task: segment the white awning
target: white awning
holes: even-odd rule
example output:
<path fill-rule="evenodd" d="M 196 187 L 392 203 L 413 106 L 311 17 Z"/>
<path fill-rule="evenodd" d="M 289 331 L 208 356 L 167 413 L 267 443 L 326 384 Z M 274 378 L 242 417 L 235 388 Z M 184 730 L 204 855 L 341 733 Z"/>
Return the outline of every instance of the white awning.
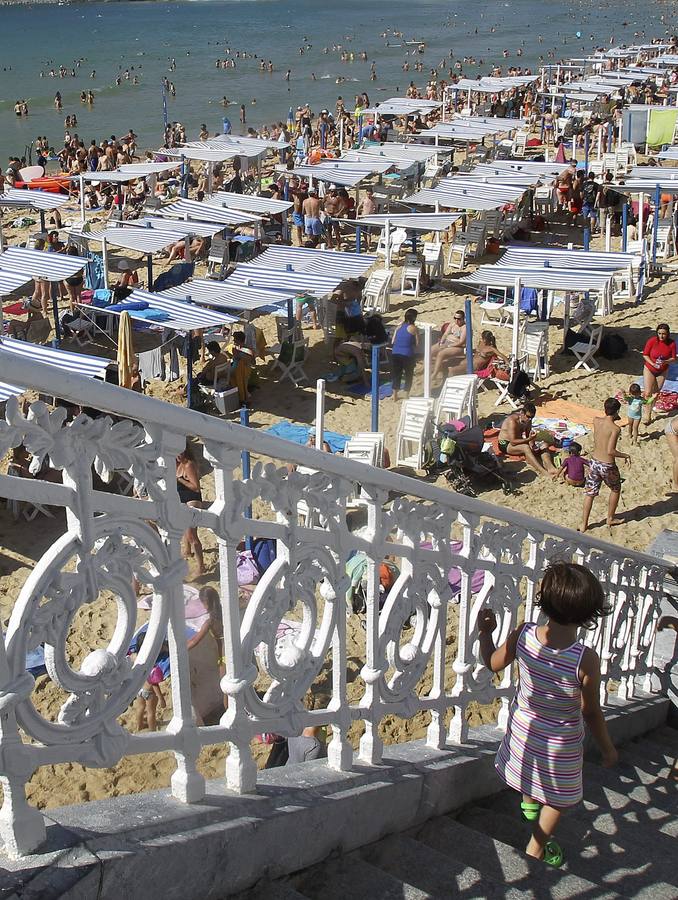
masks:
<path fill-rule="evenodd" d="M 61 350 L 48 345 L 39 345 L 29 342 L 3 337 L 0 341 L 0 350 L 11 354 L 47 364 L 66 371 L 90 377 L 103 377 L 107 368 L 112 363 L 110 359 L 73 352 Z M 19 396 L 27 389 L 7 382 L 0 382 L 0 402 L 5 401 L 11 396 Z M 6 370 L 3 374 L 11 374 Z"/>
<path fill-rule="evenodd" d="M 557 177 L 569 167 L 567 163 L 551 163 L 516 160 L 496 160 L 489 163 L 478 163 L 472 170 L 474 174 L 483 175 L 497 175 L 517 173 L 530 175 L 536 179 L 543 176 L 548 177 Z"/>
<path fill-rule="evenodd" d="M 260 221 L 259 217 L 253 214 L 227 208 L 220 204 L 208 201 L 200 201 L 180 198 L 167 205 L 160 208 L 157 213 L 164 218 L 175 217 L 188 220 L 217 223 L 223 226 L 233 226 L 247 224 Z"/>
<path fill-rule="evenodd" d="M 259 290 L 232 284 L 230 278 L 222 281 L 200 278 L 194 278 L 179 285 L 158 293 L 157 296 L 169 297 L 185 301 L 189 296 L 192 302 L 227 310 L 238 311 L 256 311 L 262 313 L 276 311 L 287 298 L 293 298 L 297 292 L 291 290 L 287 291 L 286 297 L 282 296 L 280 291 Z"/>
<path fill-rule="evenodd" d="M 0 208 L 20 208 L 47 211 L 59 208 L 68 203 L 70 198 L 66 195 L 52 193 L 36 189 L 29 189 L 7 188 L 0 196 Z"/>
<path fill-rule="evenodd" d="M 0 297 L 11 293 L 15 290 L 27 284 L 32 280 L 32 276 L 24 275 L 11 271 L 7 271 L 0 269 Z"/>
<path fill-rule="evenodd" d="M 360 162 L 345 162 L 341 159 L 319 163 L 315 165 L 300 165 L 291 170 L 282 170 L 289 174 L 293 174 L 303 178 L 337 184 L 346 187 L 352 187 L 369 178 L 385 172 L 394 167 L 394 163 L 389 160 L 374 159 L 368 163 Z"/>
<path fill-rule="evenodd" d="M 406 116 L 415 115 L 419 113 L 427 114 L 436 109 L 438 109 L 442 106 L 441 102 L 437 101 L 403 97 L 395 97 L 383 101 L 362 111 L 363 115 L 383 115 Z"/>
<path fill-rule="evenodd" d="M 673 160 L 678 161 L 678 146 L 672 146 L 663 151 L 658 154 L 659 159 L 669 160 Z"/>
<path fill-rule="evenodd" d="M 368 167 L 373 160 L 388 161 L 391 165 L 400 171 L 406 171 L 411 169 L 421 161 L 408 154 L 404 154 L 397 156 L 388 152 L 374 153 L 371 148 L 362 150 L 351 150 L 343 154 L 342 161 L 356 163 L 360 163 Z M 428 150 L 431 157 L 435 155 L 435 150 Z"/>
<path fill-rule="evenodd" d="M 0 269 L 18 274 L 32 279 L 37 278 L 50 281 L 61 281 L 76 274 L 88 264 L 88 260 L 81 257 L 17 247 L 10 247 L 0 254 Z"/>
<path fill-rule="evenodd" d="M 205 328 L 216 327 L 237 321 L 237 317 L 226 313 L 210 310 L 197 304 L 183 302 L 175 298 L 136 289 L 126 298 L 125 303 L 142 301 L 148 304 L 148 309 L 155 310 L 166 314 L 167 318 L 155 321 L 146 317 L 138 311 L 128 310 L 130 318 L 144 323 L 183 332 Z M 120 312 L 98 307 L 84 307 L 96 313 L 108 312 L 120 316 Z"/>
<path fill-rule="evenodd" d="M 528 287 L 558 291 L 602 291 L 608 288 L 613 274 L 592 270 L 570 270 L 550 268 L 512 268 L 504 267 L 498 263 L 493 265 L 481 265 L 470 275 L 457 279 L 458 283 L 465 285 L 479 285 L 495 287 L 513 287 L 518 278 L 522 285 Z"/>
<path fill-rule="evenodd" d="M 658 175 L 654 178 L 626 178 L 623 184 L 613 184 L 614 190 L 624 193 L 636 193 L 655 194 L 658 188 L 660 193 L 673 194 L 678 194 L 678 178 L 668 178 L 663 175 L 663 170 L 659 169 L 655 169 Z"/>
<path fill-rule="evenodd" d="M 259 265 L 254 267 L 250 262 L 237 266 L 235 271 L 225 280 L 233 287 L 237 285 L 257 290 L 276 291 L 282 296 L 289 296 L 289 294 L 310 294 L 316 297 L 322 297 L 332 292 L 345 277 L 344 275 L 325 275 L 314 272 L 289 270 L 282 268 Z"/>
<path fill-rule="evenodd" d="M 366 254 L 359 254 L 329 250 L 283 246 L 272 246 L 245 265 L 251 266 L 264 265 L 284 269 L 291 265 L 294 271 L 318 272 L 324 274 L 339 275 L 346 278 L 359 276 L 368 270 L 377 260 L 377 256 Z"/>
<path fill-rule="evenodd" d="M 440 213 L 442 214 L 413 213 L 411 214 L 399 214 L 387 215 L 383 214 L 370 216 L 359 217 L 352 223 L 358 225 L 370 225 L 384 228 L 388 222 L 392 228 L 402 228 L 424 232 L 440 232 L 445 231 L 461 218 L 461 214 Z"/>
<path fill-rule="evenodd" d="M 168 171 L 176 170 L 180 164 L 174 160 L 169 162 L 151 162 L 123 164 L 118 167 L 118 171 L 133 177 L 146 177 L 164 173 Z"/>
<path fill-rule="evenodd" d="M 668 182 L 678 181 L 678 167 L 639 166 L 635 166 L 628 175 L 623 178 L 625 183 L 636 180 L 650 180 L 654 184 Z"/>
<path fill-rule="evenodd" d="M 503 267 L 544 267 L 549 266 L 556 269 L 598 269 L 612 272 L 625 271 L 632 265 L 637 270 L 642 262 L 642 255 L 619 252 L 587 251 L 540 247 L 513 247 L 506 250 L 496 264 Z"/>
<path fill-rule="evenodd" d="M 294 206 L 292 202 L 255 195 L 218 191 L 211 195 L 208 199 L 209 203 L 217 204 L 223 207 L 261 215 L 274 215 L 286 212 Z"/>
<path fill-rule="evenodd" d="M 533 83 L 538 80 L 539 75 L 533 75 L 529 76 L 518 76 L 492 77 L 488 76 L 477 79 L 460 78 L 457 83 L 448 85 L 446 91 L 466 91 L 486 93 L 498 93 L 507 91 L 511 89 Z"/>
<path fill-rule="evenodd" d="M 195 147 L 185 145 L 177 149 L 155 151 L 159 154 L 179 159 L 184 158 L 189 161 L 220 162 L 224 162 L 232 159 L 241 154 L 234 148 L 230 146 L 225 146 L 219 149 L 206 147 L 204 142 L 200 142 Z"/>
<path fill-rule="evenodd" d="M 441 207 L 445 209 L 455 209 L 473 211 L 494 210 L 503 207 L 507 201 L 496 199 L 484 198 L 476 194 L 458 192 L 438 191 L 437 188 L 421 190 L 405 198 L 403 203 L 419 206 Z"/>
<path fill-rule="evenodd" d="M 144 227 L 113 227 L 109 226 L 103 231 L 88 231 L 84 232 L 78 228 L 72 228 L 69 234 L 101 243 L 105 240 L 107 244 L 148 255 L 161 251 L 170 245 L 183 239 L 187 232 L 182 229 L 172 230 L 169 226 L 169 220 L 160 220 L 168 223 L 168 227 L 164 228 Z"/>

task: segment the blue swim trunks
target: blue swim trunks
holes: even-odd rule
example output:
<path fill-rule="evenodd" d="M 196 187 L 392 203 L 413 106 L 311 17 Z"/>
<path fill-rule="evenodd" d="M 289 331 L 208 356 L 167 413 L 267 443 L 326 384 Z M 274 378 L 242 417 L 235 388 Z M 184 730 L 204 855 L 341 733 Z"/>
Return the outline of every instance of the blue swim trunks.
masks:
<path fill-rule="evenodd" d="M 300 213 L 295 211 L 292 215 L 293 225 L 296 227 L 304 227 L 304 216 Z"/>
<path fill-rule="evenodd" d="M 310 236 L 319 237 L 322 233 L 322 224 L 319 218 L 306 216 L 305 219 L 305 233 Z"/>

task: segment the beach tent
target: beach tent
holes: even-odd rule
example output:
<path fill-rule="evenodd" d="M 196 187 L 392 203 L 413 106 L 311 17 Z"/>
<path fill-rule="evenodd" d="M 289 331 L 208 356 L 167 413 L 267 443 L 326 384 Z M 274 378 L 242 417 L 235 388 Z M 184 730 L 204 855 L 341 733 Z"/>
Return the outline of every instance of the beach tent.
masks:
<path fill-rule="evenodd" d="M 0 340 L 0 350 L 17 357 L 25 358 L 50 365 L 68 372 L 86 376 L 103 378 L 107 368 L 112 363 L 110 359 L 61 350 L 47 345 L 38 345 L 30 342 L 3 337 Z M 0 402 L 5 402 L 10 396 L 18 396 L 25 392 L 25 388 L 14 384 L 0 382 Z M 10 363 L 6 370 L 12 369 Z"/>
<path fill-rule="evenodd" d="M 363 274 L 377 261 L 377 257 L 365 254 L 358 256 L 352 253 L 312 248 L 305 248 L 285 246 L 271 246 L 247 264 L 253 267 L 259 266 L 274 266 L 280 268 L 286 268 L 291 265 L 295 271 L 315 272 L 324 274 L 339 275 L 343 278 L 357 277 Z"/>
<path fill-rule="evenodd" d="M 210 204 L 219 204 L 223 207 L 262 216 L 272 216 L 288 212 L 294 205 L 291 201 L 280 200 L 258 195 L 240 194 L 223 191 L 217 191 L 210 195 L 207 199 Z"/>
<path fill-rule="evenodd" d="M 374 158 L 374 160 L 357 162 L 344 161 L 343 159 L 329 160 L 313 165 L 298 165 L 291 169 L 276 167 L 286 175 L 292 174 L 308 180 L 311 185 L 313 180 L 336 184 L 347 188 L 356 186 L 365 180 L 384 173 L 393 168 L 394 164 L 391 160 Z"/>
<path fill-rule="evenodd" d="M 200 278 L 195 278 L 164 291 L 158 292 L 157 296 L 169 297 L 185 301 L 189 299 L 194 303 L 225 310 L 235 313 L 253 313 L 263 314 L 280 312 L 283 308 L 286 300 L 294 297 L 296 292 L 291 290 L 283 294 L 279 291 L 258 290 L 230 283 L 230 279 L 222 281 Z"/>
<path fill-rule="evenodd" d="M 462 218 L 460 213 L 412 213 L 398 214 L 394 213 L 359 217 L 355 220 L 349 220 L 349 224 L 354 224 L 359 228 L 363 226 L 375 226 L 381 228 L 384 238 L 385 269 L 389 269 L 391 261 L 391 230 L 399 228 L 426 233 L 432 232 L 437 233 L 445 232 Z"/>
<path fill-rule="evenodd" d="M 2 210 L 7 209 L 24 209 L 37 211 L 40 215 L 41 231 L 45 232 L 45 213 L 61 207 L 68 203 L 70 198 L 66 195 L 31 189 L 7 188 L 0 196 L 0 253 L 4 247 L 4 239 L 2 227 Z"/>
<path fill-rule="evenodd" d="M 228 226 L 248 225 L 257 222 L 261 222 L 261 217 L 252 213 L 230 208 L 221 203 L 210 200 L 202 201 L 180 198 L 158 209 L 157 214 L 164 218 L 176 217 L 188 221 L 218 223 L 223 227 Z"/>
<path fill-rule="evenodd" d="M 19 247 L 9 247 L 0 254 L 0 270 L 17 274 L 33 279 L 37 278 L 53 282 L 61 281 L 76 274 L 89 263 L 86 258 Z"/>

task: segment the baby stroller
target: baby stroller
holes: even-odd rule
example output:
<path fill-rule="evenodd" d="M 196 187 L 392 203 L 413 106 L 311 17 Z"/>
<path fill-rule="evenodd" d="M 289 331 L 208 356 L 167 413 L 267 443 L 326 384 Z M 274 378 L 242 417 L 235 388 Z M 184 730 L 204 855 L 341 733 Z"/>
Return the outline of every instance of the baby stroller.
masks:
<path fill-rule="evenodd" d="M 428 474 L 443 474 L 453 490 L 471 497 L 477 496 L 475 482 L 498 480 L 505 495 L 512 494 L 515 490 L 501 463 L 493 452 L 483 451 L 484 439 L 482 428 L 476 426 L 457 431 L 454 426 L 444 425 L 436 425 L 437 437 L 432 440 L 425 466 Z"/>

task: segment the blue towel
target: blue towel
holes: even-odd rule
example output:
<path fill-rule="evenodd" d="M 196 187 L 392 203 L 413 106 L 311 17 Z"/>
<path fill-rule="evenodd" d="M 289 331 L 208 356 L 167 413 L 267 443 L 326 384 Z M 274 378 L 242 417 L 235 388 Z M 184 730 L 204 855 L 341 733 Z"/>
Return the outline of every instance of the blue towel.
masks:
<path fill-rule="evenodd" d="M 371 394 L 371 387 L 366 386 L 361 382 L 360 383 L 349 386 L 348 389 L 352 394 L 359 396 L 366 396 Z M 387 382 L 379 386 L 379 400 L 384 400 L 390 398 L 393 392 L 391 382 Z"/>
<path fill-rule="evenodd" d="M 108 309 L 115 312 L 132 311 L 136 312 L 148 309 L 149 305 L 148 301 L 125 301 L 108 306 Z"/>
<path fill-rule="evenodd" d="M 301 445 L 306 445 L 310 433 L 315 431 L 308 426 L 304 425 L 299 425 L 286 421 L 282 421 L 271 426 L 266 430 L 270 433 L 276 436 Z M 349 440 L 349 436 L 336 433 L 329 431 L 324 431 L 324 439 L 330 447 L 333 453 L 342 453 L 346 444 Z"/>
<path fill-rule="evenodd" d="M 135 311 L 137 317 L 140 317 L 146 320 L 153 321 L 164 321 L 170 318 L 169 314 L 160 310 L 149 308 Z"/>

